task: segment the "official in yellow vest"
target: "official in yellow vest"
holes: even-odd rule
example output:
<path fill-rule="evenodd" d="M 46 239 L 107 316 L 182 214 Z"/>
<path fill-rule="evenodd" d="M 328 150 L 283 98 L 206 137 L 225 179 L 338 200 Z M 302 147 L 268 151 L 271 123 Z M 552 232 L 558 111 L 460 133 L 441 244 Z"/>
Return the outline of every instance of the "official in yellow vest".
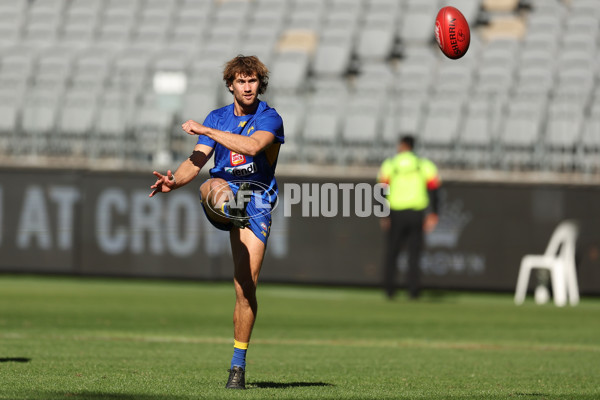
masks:
<path fill-rule="evenodd" d="M 397 257 L 402 248 L 406 243 L 408 252 L 408 263 L 407 286 L 410 297 L 414 299 L 418 298 L 420 289 L 420 259 L 423 246 L 424 232 L 429 232 L 434 229 L 438 221 L 439 199 L 438 191 L 441 184 L 436 165 L 428 159 L 418 157 L 413 151 L 415 140 L 413 136 L 408 135 L 401 138 L 397 147 L 398 153 L 394 156 L 385 160 L 378 173 L 378 182 L 387 185 L 388 191 L 387 199 L 390 207 L 390 216 L 382 218 L 381 225 L 387 236 L 384 260 L 384 279 L 383 286 L 389 299 L 394 297 L 396 289 L 395 281 L 397 266 Z"/>

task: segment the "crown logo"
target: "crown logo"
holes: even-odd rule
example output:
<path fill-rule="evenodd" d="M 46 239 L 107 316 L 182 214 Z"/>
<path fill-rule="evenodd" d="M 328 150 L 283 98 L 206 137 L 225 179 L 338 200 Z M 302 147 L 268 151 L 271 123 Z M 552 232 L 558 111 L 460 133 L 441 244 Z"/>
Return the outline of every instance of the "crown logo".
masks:
<path fill-rule="evenodd" d="M 446 191 L 441 191 L 440 196 L 441 207 L 440 208 L 440 218 L 434 231 L 426 235 L 425 241 L 428 247 L 438 247 L 455 248 L 457 243 L 464 228 L 472 218 L 472 213 L 463 210 L 464 205 L 462 201 L 458 199 L 451 202 L 447 201 L 447 195 Z"/>

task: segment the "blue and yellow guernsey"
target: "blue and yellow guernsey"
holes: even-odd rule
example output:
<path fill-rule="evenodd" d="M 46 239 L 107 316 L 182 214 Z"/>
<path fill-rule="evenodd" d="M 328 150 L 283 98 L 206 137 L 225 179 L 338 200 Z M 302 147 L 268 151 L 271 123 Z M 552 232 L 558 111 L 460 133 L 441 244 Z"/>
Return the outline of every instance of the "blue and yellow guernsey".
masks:
<path fill-rule="evenodd" d="M 214 166 L 210 171 L 211 177 L 221 178 L 233 184 L 242 181 L 247 181 L 251 183 L 260 183 L 260 185 L 253 185 L 253 190 L 263 190 L 263 199 L 272 204 L 276 201 L 278 190 L 275 176 L 275 172 L 280 145 L 284 143 L 284 132 L 282 119 L 275 109 L 269 107 L 266 102 L 260 101 L 255 114 L 242 116 L 235 116 L 234 111 L 234 103 L 213 111 L 206 117 L 203 124 L 207 127 L 245 136 L 251 136 L 254 131 L 266 131 L 272 133 L 275 138 L 274 143 L 264 151 L 253 157 L 236 153 L 231 151 L 225 147 L 204 135 L 200 135 L 197 143 L 208 145 L 214 149 Z"/>

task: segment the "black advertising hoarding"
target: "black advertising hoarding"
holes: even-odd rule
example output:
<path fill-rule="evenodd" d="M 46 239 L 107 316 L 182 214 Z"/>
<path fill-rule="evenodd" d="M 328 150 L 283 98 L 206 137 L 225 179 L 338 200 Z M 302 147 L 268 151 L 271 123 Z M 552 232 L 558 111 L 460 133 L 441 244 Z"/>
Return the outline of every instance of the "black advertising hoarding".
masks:
<path fill-rule="evenodd" d="M 198 199 L 198 189 L 205 176 L 198 177 L 193 183 L 172 193 L 149 198 L 149 187 L 154 181 L 152 174 L 49 170 L 22 170 L 0 169 L 0 270 L 10 272 L 37 272 L 69 274 L 231 280 L 231 266 L 228 235 L 212 227 L 206 220 Z M 424 285 L 429 287 L 486 290 L 514 290 L 519 264 L 523 255 L 543 252 L 555 226 L 564 219 L 577 219 L 581 226 L 577 255 L 579 283 L 582 293 L 600 294 L 600 188 L 593 186 L 535 185 L 444 182 L 440 223 L 435 231 L 428 236 L 422 264 Z M 279 177 L 280 202 L 275 210 L 267 254 L 261 275 L 261 281 L 374 286 L 380 284 L 382 252 L 384 236 L 379 227 L 380 202 L 373 189 L 374 181 Z M 399 286 L 403 283 L 406 261 L 402 254 L 399 260 Z"/>
<path fill-rule="evenodd" d="M 80 189 L 81 175 L 64 171 L 49 173 L 38 170 L 23 172 L 12 170 L 1 170 L 0 178 L 0 268 L 20 272 L 74 272 L 76 268 L 80 221 L 82 217 L 82 193 Z"/>

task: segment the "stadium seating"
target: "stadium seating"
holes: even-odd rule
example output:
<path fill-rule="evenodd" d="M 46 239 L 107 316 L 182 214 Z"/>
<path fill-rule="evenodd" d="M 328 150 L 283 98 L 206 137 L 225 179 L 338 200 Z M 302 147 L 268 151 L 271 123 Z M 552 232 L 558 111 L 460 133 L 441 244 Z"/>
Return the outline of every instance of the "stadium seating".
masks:
<path fill-rule="evenodd" d="M 177 136 L 182 119 L 202 119 L 212 109 L 232 101 L 220 77 L 223 62 L 238 54 L 257 54 L 272 69 L 269 91 L 264 97 L 284 115 L 288 142 L 282 149 L 282 160 L 292 163 L 321 162 L 376 166 L 392 149 L 400 133 L 412 133 L 421 138 L 420 150 L 446 168 L 527 168 L 589 172 L 598 169 L 600 127 L 596 95 L 598 84 L 597 63 L 600 8 L 598 0 L 524 0 L 520 1 L 467 0 L 127 0 L 5 0 L 0 5 L 0 130 L 4 149 L 19 149 L 52 156 L 53 149 L 42 144 L 48 138 L 106 138 L 95 142 L 99 149 L 86 154 L 114 156 L 119 149 L 140 169 L 151 165 L 157 152 L 185 153 Z M 448 60 L 436 49 L 432 24 L 439 7 L 450 4 L 462 10 L 473 29 L 469 52 L 462 60 Z M 149 104 L 154 74 L 172 70 L 186 77 L 187 88 L 173 109 L 162 109 L 161 102 Z M 38 145 L 14 146 L 14 137 L 21 134 Z M 77 102 L 83 90 L 89 92 L 89 101 Z M 140 125 L 131 124 L 139 118 L 147 119 Z"/>
<path fill-rule="evenodd" d="M 276 109 L 285 122 L 285 145 L 281 146 L 279 158 L 283 162 L 297 162 L 301 160 L 302 138 L 302 132 L 306 105 L 301 97 L 294 95 L 282 95 L 275 98 L 277 105 Z"/>
<path fill-rule="evenodd" d="M 377 146 L 379 133 L 381 129 L 379 125 L 381 120 L 380 113 L 383 103 L 376 97 L 371 95 L 369 90 L 355 91 L 351 98 L 347 103 L 344 111 L 346 115 L 342 118 L 340 159 L 342 163 L 367 163 L 374 160 L 378 155 L 379 148 Z"/>
<path fill-rule="evenodd" d="M 407 134 L 421 131 L 423 120 L 425 113 L 424 106 L 426 98 L 426 94 L 421 91 L 402 91 L 399 95 L 391 96 L 384 108 L 382 133 L 381 135 L 382 145 L 394 149 L 399 139 L 399 134 Z"/>
<path fill-rule="evenodd" d="M 55 144 L 51 147 L 55 148 L 61 153 L 71 155 L 87 155 L 87 152 L 93 148 L 87 143 L 91 135 L 97 113 L 97 107 L 98 101 L 97 97 L 92 95 L 86 90 L 71 90 L 65 96 L 63 105 L 60 109 L 57 119 L 57 132 L 50 137 Z"/>

